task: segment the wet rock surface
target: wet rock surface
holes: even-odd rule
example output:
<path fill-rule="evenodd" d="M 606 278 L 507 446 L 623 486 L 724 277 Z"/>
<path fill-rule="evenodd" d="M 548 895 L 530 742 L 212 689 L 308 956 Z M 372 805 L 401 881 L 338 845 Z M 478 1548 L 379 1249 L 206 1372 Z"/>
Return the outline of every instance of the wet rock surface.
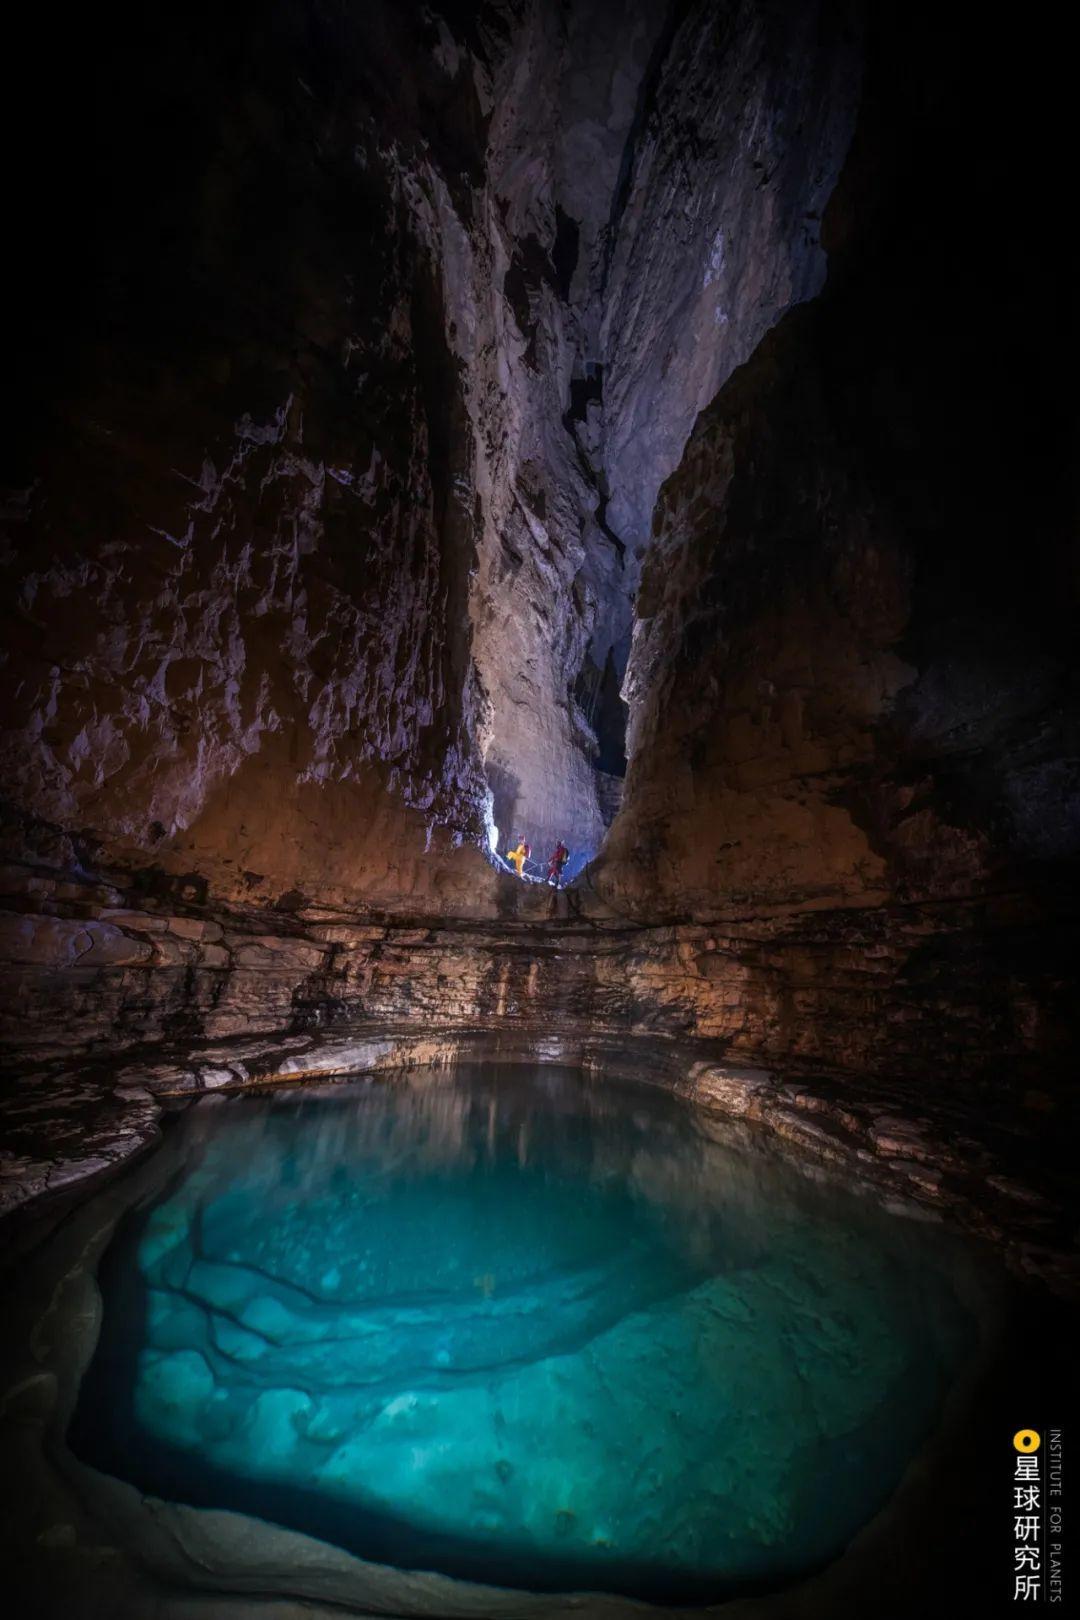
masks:
<path fill-rule="evenodd" d="M 728 1117 L 743 1117 L 763 1125 L 811 1159 L 837 1166 L 887 1199 L 919 1203 L 1000 1246 L 1011 1264 L 1068 1294 L 1076 1287 L 1075 1206 L 1067 1130 L 1068 1098 L 1032 1088 L 1018 1110 L 1013 1085 L 985 1078 L 985 1058 L 958 1046 L 951 1066 L 923 1042 L 937 1039 L 936 1025 L 905 1049 L 920 1019 L 899 1017 L 886 1038 L 879 1026 L 888 997 L 846 1025 L 846 1045 L 833 1025 L 831 1045 L 816 1049 L 806 1022 L 797 1058 L 768 998 L 749 1017 L 745 939 L 722 983 L 695 970 L 695 960 L 717 954 L 716 933 L 698 928 L 647 930 L 579 921 L 522 926 L 509 946 L 504 932 L 441 924 L 424 929 L 336 921 L 276 939 L 237 931 L 235 917 L 218 948 L 249 955 L 248 966 L 210 969 L 220 982 L 216 1000 L 192 965 L 86 973 L 80 1022 L 70 1018 L 71 981 L 8 967 L 6 986 L 35 1011 L 30 1026 L 47 1033 L 67 1010 L 62 1041 L 45 1033 L 31 1046 L 21 1025 L 9 1030 L 0 1089 L 4 1211 L 17 1211 L 50 1192 L 77 1186 L 120 1167 L 156 1140 L 161 1108 L 207 1093 L 321 1081 L 360 1072 L 386 1074 L 424 1064 L 451 1065 L 472 1053 L 642 1072 Z M 849 992 L 860 1009 L 867 1003 L 860 979 Z"/>

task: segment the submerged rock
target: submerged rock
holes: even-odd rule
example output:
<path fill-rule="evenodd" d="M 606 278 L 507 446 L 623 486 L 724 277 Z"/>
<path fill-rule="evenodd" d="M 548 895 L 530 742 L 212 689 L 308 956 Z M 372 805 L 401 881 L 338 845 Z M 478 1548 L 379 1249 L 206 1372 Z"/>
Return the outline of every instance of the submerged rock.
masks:
<path fill-rule="evenodd" d="M 975 1343 L 966 1260 L 943 1240 L 810 1185 L 778 1162 L 705 1143 L 681 1108 L 652 1090 L 564 1088 L 547 1108 L 510 1080 L 478 1077 L 301 1104 L 246 1103 L 203 1136 L 197 1114 L 184 1127 L 194 1152 L 149 1216 L 116 1243 L 105 1264 L 103 1336 L 73 1432 L 78 1453 L 152 1491 L 175 1478 L 180 1493 L 207 1506 L 235 1507 L 318 1533 L 366 1556 L 528 1586 L 709 1594 L 746 1580 L 777 1583 L 835 1554 L 889 1493 L 919 1434 L 929 1430 L 954 1369 Z M 335 1249 L 347 1295 L 329 1302 L 311 1288 L 325 1244 Z M 161 1230 L 186 1231 L 187 1258 L 160 1245 Z M 828 1506 L 815 1499 L 824 1466 L 839 1475 Z M 133 1416 L 109 1391 L 130 1377 L 134 1386 Z M 105 1402 L 117 1407 L 119 1431 L 94 1417 Z M 149 1284 L 154 1308 L 141 1313 L 129 1303 Z M 207 1247 L 229 1251 L 227 1260 L 201 1260 Z"/>

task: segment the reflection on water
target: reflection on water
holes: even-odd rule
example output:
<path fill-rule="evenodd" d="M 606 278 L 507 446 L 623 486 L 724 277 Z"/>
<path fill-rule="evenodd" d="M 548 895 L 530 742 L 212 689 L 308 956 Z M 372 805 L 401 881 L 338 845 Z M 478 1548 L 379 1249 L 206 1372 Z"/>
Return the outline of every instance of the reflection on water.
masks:
<path fill-rule="evenodd" d="M 103 1263 L 104 1325 L 71 1436 L 81 1456 L 159 1496 L 242 1510 L 310 1532 L 378 1561 L 536 1589 L 596 1588 L 653 1596 L 705 1596 L 781 1581 L 824 1563 L 885 1501 L 934 1421 L 953 1373 L 974 1344 L 963 1253 L 937 1230 L 889 1217 L 860 1199 L 814 1184 L 763 1150 L 705 1140 L 680 1102 L 642 1085 L 591 1084 L 572 1070 L 476 1068 L 394 1084 L 195 1106 L 180 1123 L 182 1168 L 161 1197 L 122 1225 Z"/>

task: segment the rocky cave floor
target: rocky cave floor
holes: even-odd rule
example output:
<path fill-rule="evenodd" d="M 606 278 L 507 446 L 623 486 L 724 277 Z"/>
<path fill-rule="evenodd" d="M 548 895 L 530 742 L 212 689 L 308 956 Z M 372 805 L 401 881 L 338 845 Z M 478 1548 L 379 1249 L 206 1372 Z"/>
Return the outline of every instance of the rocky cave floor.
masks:
<path fill-rule="evenodd" d="M 846 1074 L 804 1064 L 769 1066 L 743 1061 L 727 1040 L 688 1034 L 659 1017 L 629 1027 L 590 1018 L 568 987 L 560 1019 L 547 1002 L 533 1009 L 519 968 L 512 979 L 503 966 L 487 999 L 439 974 L 440 1011 L 404 1016 L 385 995 L 378 1010 L 342 1005 L 313 970 L 331 938 L 333 952 L 374 954 L 391 980 L 412 994 L 418 978 L 465 958 L 582 960 L 675 937 L 694 950 L 715 942 L 702 924 L 648 930 L 611 916 L 589 915 L 588 895 L 580 886 L 556 896 L 540 889 L 533 910 L 549 913 L 506 924 L 381 919 L 318 907 L 275 918 L 272 934 L 264 911 L 233 906 L 210 917 L 204 908 L 145 903 L 137 911 L 114 904 L 123 897 L 108 889 L 53 903 L 66 917 L 24 913 L 20 922 L 48 949 L 73 959 L 82 1015 L 68 1033 L 59 1020 L 41 1031 L 34 1046 L 6 1057 L 0 1082 L 0 1215 L 11 1230 L 54 1200 L 78 1199 L 159 1141 L 163 1114 L 197 1097 L 360 1075 L 384 1077 L 418 1065 L 450 1066 L 459 1058 L 580 1063 L 599 1072 L 635 1074 L 674 1089 L 720 1117 L 740 1117 L 769 1133 L 805 1162 L 835 1167 L 883 1197 L 951 1221 L 1002 1251 L 1010 1267 L 1069 1297 L 1080 1289 L 1075 1188 L 1057 1123 L 1038 1090 L 1027 1094 L 1025 1109 L 985 1084 Z M 101 991 L 127 950 L 149 953 L 194 977 L 199 959 L 220 961 L 220 1017 L 202 1017 L 190 1007 L 173 1015 L 174 1033 L 141 1042 L 129 1032 L 141 1009 L 160 1011 L 153 974 L 139 967 L 118 1005 Z"/>

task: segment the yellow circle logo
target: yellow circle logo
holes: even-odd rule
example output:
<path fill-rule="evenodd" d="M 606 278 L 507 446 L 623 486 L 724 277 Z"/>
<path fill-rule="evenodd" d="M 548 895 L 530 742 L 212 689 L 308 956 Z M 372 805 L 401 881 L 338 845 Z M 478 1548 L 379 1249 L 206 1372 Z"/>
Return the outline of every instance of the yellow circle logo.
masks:
<path fill-rule="evenodd" d="M 1022 1453 L 1032 1453 L 1038 1450 L 1042 1440 L 1039 1433 L 1031 1429 L 1022 1429 L 1013 1436 L 1013 1444 L 1016 1451 Z"/>

